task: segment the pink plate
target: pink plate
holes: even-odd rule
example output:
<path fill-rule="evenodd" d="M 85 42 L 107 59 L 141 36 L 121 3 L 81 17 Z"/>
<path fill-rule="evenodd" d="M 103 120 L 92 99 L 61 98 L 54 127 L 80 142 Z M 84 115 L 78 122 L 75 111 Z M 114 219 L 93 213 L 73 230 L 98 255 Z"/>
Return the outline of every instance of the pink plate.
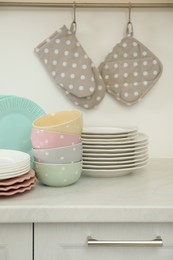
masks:
<path fill-rule="evenodd" d="M 16 183 L 20 183 L 31 178 L 35 176 L 35 171 L 33 169 L 29 169 L 31 170 L 26 173 L 20 176 L 11 178 L 5 179 L 0 180 L 0 186 L 8 186 L 12 185 Z"/>
<path fill-rule="evenodd" d="M 35 185 L 35 183 L 34 183 L 30 185 L 29 186 L 20 188 L 15 190 L 3 191 L 1 192 L 0 190 L 0 196 L 10 196 L 14 195 L 18 193 L 22 193 L 33 188 Z"/>
<path fill-rule="evenodd" d="M 37 178 L 33 177 L 28 180 L 24 180 L 23 182 L 14 184 L 13 185 L 5 186 L 0 186 L 0 193 L 1 191 L 5 191 L 17 189 L 24 187 L 27 187 L 34 183 L 35 183 L 36 179 Z"/>

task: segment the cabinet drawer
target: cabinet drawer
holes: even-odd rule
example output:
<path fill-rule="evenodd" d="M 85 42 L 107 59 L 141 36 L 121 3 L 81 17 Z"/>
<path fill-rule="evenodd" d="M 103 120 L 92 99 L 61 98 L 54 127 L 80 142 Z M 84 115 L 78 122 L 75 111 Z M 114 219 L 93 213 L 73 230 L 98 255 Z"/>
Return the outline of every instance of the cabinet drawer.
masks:
<path fill-rule="evenodd" d="M 0 224 L 0 260 L 15 260 L 13 259 L 20 260 L 32 260 L 33 251 L 32 234 L 32 224 Z"/>
<path fill-rule="evenodd" d="M 111 223 L 107 224 L 103 223 L 75 224 L 70 224 L 35 224 L 35 260 L 53 260 L 57 259 L 66 260 L 113 260 L 117 259 L 122 260 L 138 260 L 140 256 L 140 260 L 173 260 L 173 224 L 163 224 L 133 223 Z M 97 246 L 93 245 L 88 245 L 88 237 L 90 236 L 100 241 Z M 163 246 L 161 245 L 161 241 L 159 240 L 153 243 L 153 239 L 158 236 L 162 237 L 163 242 Z M 103 245 L 103 241 L 108 241 L 108 245 Z M 119 244 L 112 245 L 112 242 L 118 242 Z"/>

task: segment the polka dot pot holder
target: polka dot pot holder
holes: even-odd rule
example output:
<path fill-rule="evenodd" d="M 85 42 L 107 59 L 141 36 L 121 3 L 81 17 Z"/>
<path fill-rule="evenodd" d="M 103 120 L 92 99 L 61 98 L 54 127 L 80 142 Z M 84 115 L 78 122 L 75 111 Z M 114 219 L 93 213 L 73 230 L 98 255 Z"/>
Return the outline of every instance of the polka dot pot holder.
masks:
<path fill-rule="evenodd" d="M 55 32 L 49 37 L 37 46 L 35 50 L 38 56 L 44 64 L 46 68 L 49 73 L 54 79 L 57 85 L 59 85 L 64 93 L 74 104 L 82 107 L 88 109 L 93 107 L 97 105 L 101 102 L 104 97 L 106 91 L 104 82 L 101 77 L 99 72 L 93 64 L 91 59 L 88 56 L 76 37 L 75 33 L 72 29 L 72 25 L 69 30 L 64 24 L 59 30 Z"/>
<path fill-rule="evenodd" d="M 105 59 L 105 61 L 100 64 L 99 69 L 105 83 L 107 92 L 111 95 L 118 101 L 123 104 L 129 106 L 134 104 L 140 101 L 154 85 L 158 80 L 162 73 L 162 65 L 158 58 L 145 46 L 143 44 L 133 37 L 133 30 L 130 34 L 128 25 L 132 26 L 131 21 L 127 26 L 127 36 L 122 39 L 113 49 L 111 53 L 109 53 Z"/>
<path fill-rule="evenodd" d="M 96 85 L 96 89 L 93 94 L 93 95 L 88 96 L 83 98 L 78 98 L 72 94 L 70 94 L 67 90 L 65 93 L 68 97 L 75 105 L 80 106 L 87 109 L 92 107 L 100 103 L 104 97 L 105 95 L 105 86 L 103 82 L 103 80 L 98 71 L 95 67 L 92 68 L 93 74 L 93 81 L 95 81 Z"/>

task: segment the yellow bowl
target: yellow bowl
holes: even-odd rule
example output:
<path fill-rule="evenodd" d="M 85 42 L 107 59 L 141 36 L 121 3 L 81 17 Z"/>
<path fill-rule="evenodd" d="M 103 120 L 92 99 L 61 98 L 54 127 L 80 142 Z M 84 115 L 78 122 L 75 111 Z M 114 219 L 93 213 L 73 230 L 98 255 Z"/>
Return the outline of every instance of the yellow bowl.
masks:
<path fill-rule="evenodd" d="M 40 129 L 51 131 L 66 133 L 77 134 L 81 134 L 83 126 L 83 121 L 82 114 L 80 111 L 76 110 L 69 110 L 65 111 L 61 111 L 50 114 L 43 115 L 33 122 L 33 127 Z"/>

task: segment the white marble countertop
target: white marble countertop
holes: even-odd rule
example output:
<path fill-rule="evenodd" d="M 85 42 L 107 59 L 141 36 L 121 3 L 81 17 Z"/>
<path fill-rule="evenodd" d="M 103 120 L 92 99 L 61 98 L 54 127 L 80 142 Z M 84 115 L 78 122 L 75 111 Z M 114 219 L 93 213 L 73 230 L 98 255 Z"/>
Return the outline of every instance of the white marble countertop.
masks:
<path fill-rule="evenodd" d="M 12 197 L 0 198 L 0 223 L 17 223 L 40 222 L 116 222 L 173 222 L 173 159 L 151 159 L 149 165 L 142 170 L 124 176 L 111 178 L 102 178 L 86 177 L 82 176 L 78 182 L 68 187 L 56 188 L 48 187 L 38 184 L 30 191 Z"/>

